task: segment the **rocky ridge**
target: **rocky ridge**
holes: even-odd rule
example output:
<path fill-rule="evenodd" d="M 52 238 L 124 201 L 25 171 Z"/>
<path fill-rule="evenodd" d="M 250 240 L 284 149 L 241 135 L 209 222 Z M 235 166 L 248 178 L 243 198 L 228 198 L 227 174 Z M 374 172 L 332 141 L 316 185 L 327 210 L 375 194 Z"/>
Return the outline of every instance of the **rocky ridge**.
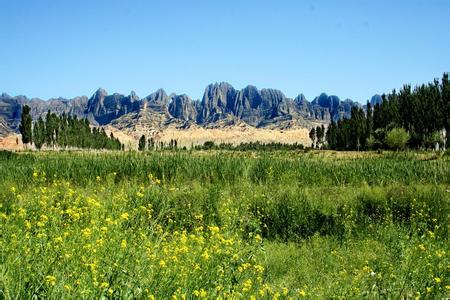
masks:
<path fill-rule="evenodd" d="M 259 89 L 250 85 L 240 90 L 236 89 L 228 83 L 223 82 L 208 85 L 201 100 L 193 100 L 185 94 L 179 95 L 174 94 L 168 95 L 164 90 L 160 89 L 144 98 L 139 98 L 133 90 L 128 96 L 116 93 L 110 95 L 103 89 L 98 89 L 90 98 L 83 96 L 71 99 L 59 98 L 50 99 L 46 101 L 35 98 L 29 99 L 24 96 L 10 96 L 4 93 L 0 95 L 0 134 L 9 130 L 17 132 L 19 125 L 22 106 L 26 104 L 30 106 L 33 120 L 46 114 L 48 110 L 60 114 L 64 113 L 83 118 L 88 118 L 93 125 L 112 125 L 119 129 L 152 131 L 156 132 L 169 126 L 181 129 L 196 126 L 207 128 L 216 128 L 222 126 L 231 126 L 244 123 L 255 128 L 270 128 L 285 129 L 303 127 L 310 127 L 317 123 L 327 123 L 331 121 L 350 116 L 351 107 L 361 105 L 348 99 L 341 101 L 339 97 L 323 93 L 310 102 L 301 94 L 294 99 L 286 97 L 281 91 L 274 89 Z M 380 97 L 376 94 L 371 102 L 380 102 Z"/>

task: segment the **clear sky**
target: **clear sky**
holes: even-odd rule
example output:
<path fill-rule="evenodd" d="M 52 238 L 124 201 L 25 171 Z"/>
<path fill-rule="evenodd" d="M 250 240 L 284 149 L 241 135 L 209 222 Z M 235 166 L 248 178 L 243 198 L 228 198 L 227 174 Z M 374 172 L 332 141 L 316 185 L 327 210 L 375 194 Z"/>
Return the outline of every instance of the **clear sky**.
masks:
<path fill-rule="evenodd" d="M 310 100 L 322 92 L 363 102 L 374 94 L 388 92 L 407 83 L 415 84 L 428 82 L 450 70 L 450 0 L 391 0 L 279 1 L 250 0 L 204 1 L 192 0 L 178 1 L 126 0 L 120 1 L 72 0 L 0 0 L 0 92 L 44 98 L 90 95 L 101 86 L 109 92 L 128 94 L 133 89 L 141 98 L 161 87 L 168 92 L 185 93 L 194 98 L 201 98 L 207 83 L 226 81 L 239 89 L 251 84 L 259 88 L 268 87 L 280 89 L 290 98 L 302 93 Z"/>

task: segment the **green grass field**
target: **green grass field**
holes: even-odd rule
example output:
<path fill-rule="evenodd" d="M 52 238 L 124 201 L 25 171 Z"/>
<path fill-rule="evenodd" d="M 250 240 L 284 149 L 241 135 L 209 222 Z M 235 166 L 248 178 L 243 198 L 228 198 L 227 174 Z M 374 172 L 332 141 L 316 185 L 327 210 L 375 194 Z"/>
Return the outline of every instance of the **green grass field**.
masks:
<path fill-rule="evenodd" d="M 352 298 L 440 298 L 450 296 L 448 239 L 450 184 L 449 156 L 423 153 L 352 153 L 277 151 L 270 152 L 181 151 L 145 153 L 104 153 L 70 152 L 18 153 L 0 152 L 0 298 L 127 298 L 172 299 L 211 298 L 227 299 Z"/>

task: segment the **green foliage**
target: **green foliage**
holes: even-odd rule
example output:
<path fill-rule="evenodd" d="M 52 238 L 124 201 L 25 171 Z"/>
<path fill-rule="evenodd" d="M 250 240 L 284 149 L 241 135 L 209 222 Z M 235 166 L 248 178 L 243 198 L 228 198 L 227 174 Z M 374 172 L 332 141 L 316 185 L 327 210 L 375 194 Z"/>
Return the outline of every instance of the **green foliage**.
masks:
<path fill-rule="evenodd" d="M 367 148 L 368 150 L 372 150 L 380 148 L 381 144 L 381 142 L 379 142 L 372 134 L 367 138 L 366 142 Z"/>
<path fill-rule="evenodd" d="M 434 132 L 426 138 L 425 144 L 427 147 L 428 148 L 434 149 L 436 148 L 436 144 L 439 148 L 443 148 L 445 141 L 445 139 L 443 133 L 440 131 L 436 131 Z"/>
<path fill-rule="evenodd" d="M 230 143 L 226 143 L 216 144 L 212 141 L 207 141 L 202 145 L 197 145 L 192 149 L 199 150 L 218 150 L 241 151 L 267 151 L 284 150 L 288 151 L 293 150 L 304 150 L 304 145 L 296 143 L 290 144 L 278 143 L 274 142 L 268 143 L 262 143 L 258 141 L 256 142 L 242 142 L 238 145 L 234 145 Z"/>
<path fill-rule="evenodd" d="M 321 126 L 317 126 L 315 131 L 316 139 L 316 147 L 321 148 L 321 146 L 323 143 L 323 139 L 325 135 L 325 129 L 323 125 Z"/>
<path fill-rule="evenodd" d="M 34 142 L 37 149 L 40 150 L 45 143 L 46 137 L 45 133 L 46 131 L 45 127 L 45 123 L 42 118 L 41 116 L 40 116 L 37 122 L 34 123 L 33 131 L 34 137 Z"/>
<path fill-rule="evenodd" d="M 349 119 L 339 120 L 336 125 L 334 123 L 330 124 L 326 137 L 329 148 L 339 150 L 355 150 L 375 148 L 387 148 L 391 146 L 383 142 L 386 138 L 379 133 L 385 133 L 395 128 L 403 128 L 411 137 L 408 142 L 409 148 L 434 148 L 436 139 L 436 132 L 441 132 L 444 128 L 449 132 L 448 123 L 450 91 L 448 78 L 448 74 L 444 73 L 441 83 L 437 80 L 432 83 L 420 85 L 412 89 L 410 85 L 406 85 L 398 92 L 394 90 L 389 95 L 382 95 L 382 103 L 376 105 L 372 108 L 368 102 L 365 114 L 361 108 L 353 108 Z M 441 145 L 446 143 L 441 137 Z"/>
<path fill-rule="evenodd" d="M 18 153 L 0 152 L 0 178 L 0 271 L 0 290 L 6 298 L 169 298 L 264 298 L 410 298 L 414 297 L 441 298 L 447 296 L 448 234 L 449 200 L 447 190 L 450 183 L 449 157 L 413 152 L 393 152 L 382 155 L 359 153 L 360 158 L 340 153 L 284 151 L 250 152 L 213 151 L 207 152 L 164 151 L 143 153 L 109 152 L 105 153 L 67 152 Z"/>
<path fill-rule="evenodd" d="M 148 150 L 155 150 L 156 148 L 156 143 L 153 137 L 152 136 L 149 140 L 148 138 L 147 146 L 148 144 Z"/>
<path fill-rule="evenodd" d="M 36 147 L 39 151 L 45 144 L 48 147 L 74 148 L 89 149 L 99 149 L 122 150 L 123 146 L 117 138 L 111 133 L 109 137 L 107 135 L 104 128 L 98 128 L 94 127 L 91 129 L 89 121 L 86 119 L 77 119 L 77 117 L 67 116 L 63 114 L 59 116 L 48 111 L 46 115 L 45 120 L 40 116 L 38 120 L 34 123 L 33 130 L 33 134 Z"/>
<path fill-rule="evenodd" d="M 407 133 L 405 129 L 401 128 L 394 128 L 387 133 L 385 140 L 386 145 L 391 149 L 398 150 L 403 150 L 405 149 L 409 139 L 410 138 L 408 133 Z"/>
<path fill-rule="evenodd" d="M 206 141 L 203 146 L 203 149 L 206 150 L 210 150 L 214 148 L 215 147 L 215 143 L 212 141 Z"/>
<path fill-rule="evenodd" d="M 140 139 L 139 138 L 138 149 L 140 151 L 144 151 L 146 148 L 146 139 L 145 135 L 142 135 Z"/>
<path fill-rule="evenodd" d="M 312 143 L 312 148 L 314 148 L 316 139 L 316 130 L 313 126 L 313 129 L 312 127 L 309 133 L 309 138 L 311 139 Z"/>
<path fill-rule="evenodd" d="M 32 119 L 30 113 L 30 108 L 28 105 L 24 105 L 22 109 L 21 118 L 21 122 L 19 126 L 19 129 L 22 136 L 22 142 L 25 144 L 31 143 L 33 138 L 32 131 Z"/>

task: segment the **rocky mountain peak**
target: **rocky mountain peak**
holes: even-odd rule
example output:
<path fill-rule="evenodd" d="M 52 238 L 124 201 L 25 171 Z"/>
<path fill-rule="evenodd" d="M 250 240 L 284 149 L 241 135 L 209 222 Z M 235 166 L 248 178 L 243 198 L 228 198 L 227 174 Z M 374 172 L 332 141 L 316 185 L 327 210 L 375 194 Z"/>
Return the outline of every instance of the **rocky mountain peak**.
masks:
<path fill-rule="evenodd" d="M 162 103 L 166 104 L 168 103 L 170 99 L 166 93 L 165 90 L 160 88 L 156 91 L 145 98 L 150 102 Z"/>
<path fill-rule="evenodd" d="M 197 112 L 194 106 L 194 104 L 190 97 L 185 94 L 180 95 L 174 95 L 171 97 L 172 101 L 170 103 L 168 108 L 170 115 L 175 118 L 180 119 L 186 121 L 195 121 L 197 116 Z"/>
<path fill-rule="evenodd" d="M 301 126 L 309 126 L 310 122 L 327 122 L 350 116 L 351 108 L 359 104 L 349 100 L 342 101 L 336 96 L 332 96 L 322 93 L 310 103 L 303 94 L 299 94 L 295 99 L 287 98 L 280 90 L 267 88 L 259 90 L 254 86 L 249 85 L 238 91 L 227 82 L 221 82 L 208 85 L 201 100 L 192 101 L 190 97 L 184 94 L 179 95 L 173 94 L 168 95 L 163 89 L 159 89 L 141 100 L 133 90 L 128 96 L 117 93 L 110 95 L 100 87 L 89 99 L 85 96 L 72 99 L 56 98 L 45 101 L 38 99 L 30 100 L 23 96 L 11 97 L 4 92 L 0 97 L 0 116 L 13 130 L 17 130 L 20 119 L 21 108 L 25 103 L 30 105 L 33 118 L 46 113 L 49 109 L 59 114 L 64 113 L 86 118 L 95 124 L 103 125 L 120 123 L 122 119 L 131 122 L 138 122 L 133 116 L 140 115 L 151 124 L 167 124 L 177 120 L 184 122 L 195 122 L 202 127 L 214 126 L 228 120 L 235 122 L 243 122 L 255 127 L 285 128 L 286 124 L 301 124 Z M 372 101 L 379 101 L 378 97 L 374 96 Z M 158 119 L 156 123 L 152 121 Z"/>
<path fill-rule="evenodd" d="M 129 97 L 131 101 L 138 101 L 140 99 L 135 92 L 135 91 L 132 90 L 130 93 Z"/>
<path fill-rule="evenodd" d="M 98 98 L 102 98 L 108 95 L 108 93 L 105 89 L 101 88 L 98 88 L 96 92 L 95 92 L 93 97 Z"/>
<path fill-rule="evenodd" d="M 306 97 L 302 94 L 300 94 L 293 100 L 298 104 L 302 104 L 306 102 L 307 101 Z"/>
<path fill-rule="evenodd" d="M 205 122 L 216 121 L 225 117 L 227 113 L 231 112 L 234 105 L 234 100 L 236 93 L 235 89 L 228 83 L 224 82 L 219 83 L 221 84 L 217 83 L 208 85 L 205 90 L 202 100 L 202 110 L 198 117 L 198 122 Z"/>

